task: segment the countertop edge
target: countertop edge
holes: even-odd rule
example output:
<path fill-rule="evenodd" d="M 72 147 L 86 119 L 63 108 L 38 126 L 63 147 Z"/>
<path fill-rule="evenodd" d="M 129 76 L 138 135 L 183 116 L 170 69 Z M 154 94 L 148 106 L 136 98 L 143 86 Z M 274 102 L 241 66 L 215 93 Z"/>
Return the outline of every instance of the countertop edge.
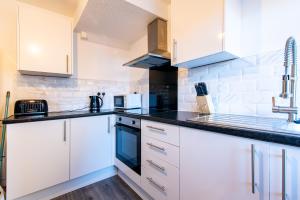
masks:
<path fill-rule="evenodd" d="M 90 113 L 74 114 L 66 115 L 54 116 L 50 116 L 38 118 L 19 119 L 11 119 L 13 120 L 8 119 L 4 119 L 2 122 L 2 124 L 8 125 L 11 124 L 23 123 L 36 122 L 53 120 L 66 119 L 75 118 L 88 117 L 105 115 L 116 114 L 116 112 L 114 111 L 103 111 L 105 112 Z"/>

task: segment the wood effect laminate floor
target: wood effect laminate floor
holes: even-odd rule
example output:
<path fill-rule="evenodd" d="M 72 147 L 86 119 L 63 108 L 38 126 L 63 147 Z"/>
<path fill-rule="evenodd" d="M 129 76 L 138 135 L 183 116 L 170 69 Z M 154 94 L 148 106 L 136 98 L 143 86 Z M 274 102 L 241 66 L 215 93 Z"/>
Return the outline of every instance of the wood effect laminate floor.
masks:
<path fill-rule="evenodd" d="M 71 192 L 58 197 L 51 200 L 142 200 L 122 179 L 117 176 L 116 176 L 109 178 L 77 190 Z"/>

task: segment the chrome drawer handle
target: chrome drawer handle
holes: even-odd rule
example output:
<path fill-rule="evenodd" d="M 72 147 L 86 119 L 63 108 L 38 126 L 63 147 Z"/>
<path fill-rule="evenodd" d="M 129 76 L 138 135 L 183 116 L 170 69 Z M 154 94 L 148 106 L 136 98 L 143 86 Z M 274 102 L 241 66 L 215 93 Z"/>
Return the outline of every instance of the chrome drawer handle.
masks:
<path fill-rule="evenodd" d="M 66 67 L 67 69 L 66 68 L 68 74 L 69 72 L 69 55 L 67 53 L 66 58 Z"/>
<path fill-rule="evenodd" d="M 147 128 L 159 131 L 164 132 L 166 131 L 164 129 L 151 126 L 146 126 Z"/>
<path fill-rule="evenodd" d="M 165 172 L 165 168 L 155 163 L 151 160 L 146 160 L 149 164 L 155 167 L 163 172 Z"/>
<path fill-rule="evenodd" d="M 159 150 L 165 152 L 165 148 L 157 146 L 151 143 L 145 143 L 151 147 Z"/>
<path fill-rule="evenodd" d="M 287 199 L 286 186 L 286 165 L 287 155 L 287 151 L 284 149 L 282 149 L 282 200 L 286 200 Z"/>
<path fill-rule="evenodd" d="M 67 135 L 66 137 L 67 131 L 67 123 L 65 119 L 64 121 L 64 128 L 63 141 L 66 142 L 66 140 L 67 138 L 66 139 Z"/>
<path fill-rule="evenodd" d="M 256 187 L 255 178 L 255 151 L 256 153 L 254 144 L 251 144 L 251 173 L 252 177 L 251 175 L 252 183 L 252 193 L 255 194 L 255 185 Z"/>
<path fill-rule="evenodd" d="M 165 187 L 155 182 L 151 177 L 147 177 L 147 180 L 154 185 L 160 190 L 163 192 L 165 192 Z"/>
<path fill-rule="evenodd" d="M 108 118 L 107 124 L 108 122 L 107 126 L 108 124 L 107 128 L 107 132 L 110 133 L 111 131 L 110 124 L 111 126 L 110 120 L 110 116 L 108 116 L 107 120 Z"/>

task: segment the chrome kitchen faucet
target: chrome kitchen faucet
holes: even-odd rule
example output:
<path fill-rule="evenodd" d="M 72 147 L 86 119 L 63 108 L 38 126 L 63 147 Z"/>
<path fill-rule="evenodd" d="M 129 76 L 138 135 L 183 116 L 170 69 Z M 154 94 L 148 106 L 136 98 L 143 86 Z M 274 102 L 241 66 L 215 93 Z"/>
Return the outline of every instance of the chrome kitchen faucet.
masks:
<path fill-rule="evenodd" d="M 272 105 L 273 103 L 272 112 L 275 113 L 287 113 L 288 115 L 288 122 L 293 122 L 297 119 L 296 118 L 298 111 L 298 109 L 296 103 L 296 95 L 297 73 L 297 46 L 295 38 L 291 37 L 286 41 L 284 60 L 285 73 L 282 77 L 282 93 L 278 96 L 285 99 L 289 98 L 290 100 L 290 106 L 276 106 L 275 103 L 275 97 L 272 97 Z M 288 71 L 290 67 L 291 69 L 290 74 L 288 74 Z"/>

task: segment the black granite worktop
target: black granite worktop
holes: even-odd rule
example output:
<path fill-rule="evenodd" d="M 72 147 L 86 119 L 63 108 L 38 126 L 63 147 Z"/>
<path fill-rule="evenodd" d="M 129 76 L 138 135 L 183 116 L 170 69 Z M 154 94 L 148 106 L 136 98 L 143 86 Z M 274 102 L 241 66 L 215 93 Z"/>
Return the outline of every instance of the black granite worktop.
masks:
<path fill-rule="evenodd" d="M 233 115 L 224 115 L 220 114 L 208 115 L 200 115 L 195 112 L 173 111 L 164 111 L 144 109 L 137 109 L 124 111 L 120 110 L 107 110 L 102 110 L 98 112 L 83 111 L 69 112 L 51 112 L 46 115 L 20 117 L 12 116 L 2 122 L 6 124 L 22 123 L 40 121 L 62 119 L 83 117 L 103 115 L 114 114 L 138 118 L 153 121 L 175 125 L 202 130 L 216 132 L 229 135 L 253 139 L 289 145 L 300 147 L 300 127 L 289 129 L 284 127 L 287 125 L 286 120 L 282 119 L 278 119 Z"/>
<path fill-rule="evenodd" d="M 23 123 L 40 121 L 55 120 L 60 119 L 77 118 L 82 117 L 97 116 L 102 115 L 115 114 L 115 111 L 112 109 L 104 109 L 99 111 L 93 112 L 87 110 L 85 111 L 72 111 L 54 112 L 50 112 L 46 115 L 40 115 L 20 116 L 15 116 L 13 115 L 2 121 L 3 124 L 8 124 Z"/>

